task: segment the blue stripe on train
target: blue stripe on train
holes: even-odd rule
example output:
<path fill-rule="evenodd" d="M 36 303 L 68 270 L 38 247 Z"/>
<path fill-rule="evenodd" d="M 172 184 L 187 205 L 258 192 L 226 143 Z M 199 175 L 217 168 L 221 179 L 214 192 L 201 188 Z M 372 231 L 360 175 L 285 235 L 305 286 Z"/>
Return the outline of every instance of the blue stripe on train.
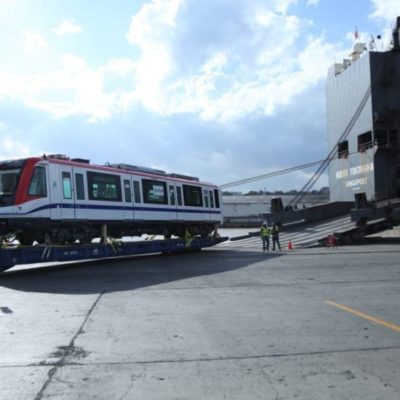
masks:
<path fill-rule="evenodd" d="M 101 210 L 128 211 L 139 211 L 162 212 L 170 212 L 189 213 L 212 214 L 216 214 L 220 215 L 221 211 L 214 210 L 192 209 L 184 209 L 182 208 L 174 209 L 163 207 L 155 207 L 135 206 L 131 207 L 127 206 L 97 205 L 86 205 L 74 204 L 52 203 L 37 208 L 32 210 L 25 213 L 17 213 L 17 215 L 26 215 L 34 213 L 42 210 L 58 208 L 74 209 Z"/>

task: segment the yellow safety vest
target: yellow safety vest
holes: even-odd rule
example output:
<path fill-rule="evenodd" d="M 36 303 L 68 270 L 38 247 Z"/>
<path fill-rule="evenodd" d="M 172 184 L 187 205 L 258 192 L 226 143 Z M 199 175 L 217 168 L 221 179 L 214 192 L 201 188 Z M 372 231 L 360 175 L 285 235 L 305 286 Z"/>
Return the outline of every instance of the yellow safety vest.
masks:
<path fill-rule="evenodd" d="M 260 230 L 260 233 L 261 237 L 266 237 L 270 235 L 270 232 L 268 228 L 264 226 L 262 226 Z"/>

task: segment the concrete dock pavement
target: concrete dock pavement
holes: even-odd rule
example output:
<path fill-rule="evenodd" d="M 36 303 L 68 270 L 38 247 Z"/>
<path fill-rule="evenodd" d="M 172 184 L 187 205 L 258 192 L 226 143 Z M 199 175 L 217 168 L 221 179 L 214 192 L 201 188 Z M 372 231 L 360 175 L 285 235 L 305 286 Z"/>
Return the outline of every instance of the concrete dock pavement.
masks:
<path fill-rule="evenodd" d="M 295 399 L 311 400 L 336 399 L 400 399 L 400 333 L 392 328 L 400 325 L 400 268 L 398 264 L 400 249 L 397 245 L 343 246 L 333 251 L 322 248 L 287 251 L 264 254 L 259 249 L 235 248 L 212 248 L 198 253 L 173 256 L 152 256 L 24 269 L 16 267 L 0 276 L 0 400 L 83 399 Z M 348 309 L 337 308 L 336 303 Z M 375 322 L 363 316 L 375 318 Z"/>

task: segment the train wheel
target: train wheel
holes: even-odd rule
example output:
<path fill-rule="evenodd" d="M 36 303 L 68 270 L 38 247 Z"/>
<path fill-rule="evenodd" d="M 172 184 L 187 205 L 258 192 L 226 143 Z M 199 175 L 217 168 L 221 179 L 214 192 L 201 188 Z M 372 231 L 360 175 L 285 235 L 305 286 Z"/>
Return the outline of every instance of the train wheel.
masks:
<path fill-rule="evenodd" d="M 22 232 L 17 234 L 17 238 L 21 245 L 28 246 L 32 245 L 32 244 L 34 240 L 34 236 L 32 232 Z"/>
<path fill-rule="evenodd" d="M 74 231 L 73 234 L 73 241 L 79 240 L 79 243 L 82 244 L 87 244 L 91 243 L 94 236 L 92 231 L 91 230 L 84 227 L 82 228 Z"/>
<path fill-rule="evenodd" d="M 36 232 L 34 239 L 39 245 L 43 245 L 47 244 L 46 239 L 46 234 L 43 232 Z"/>
<path fill-rule="evenodd" d="M 55 244 L 59 245 L 63 245 L 71 241 L 71 233 L 68 229 L 64 228 L 60 228 L 58 229 L 54 229 L 51 234 L 50 238 L 52 243 Z"/>
<path fill-rule="evenodd" d="M 164 238 L 167 239 L 171 239 L 172 233 L 167 229 L 165 229 L 164 232 Z"/>
<path fill-rule="evenodd" d="M 92 238 L 88 237 L 90 238 L 79 239 L 79 243 L 82 244 L 90 244 L 92 242 Z"/>

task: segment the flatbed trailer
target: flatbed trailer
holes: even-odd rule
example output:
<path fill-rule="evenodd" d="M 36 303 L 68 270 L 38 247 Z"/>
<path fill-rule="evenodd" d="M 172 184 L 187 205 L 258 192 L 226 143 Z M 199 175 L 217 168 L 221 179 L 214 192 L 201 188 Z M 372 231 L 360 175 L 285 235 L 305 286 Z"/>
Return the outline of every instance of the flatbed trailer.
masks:
<path fill-rule="evenodd" d="M 105 243 L 100 243 L 64 245 L 57 245 L 45 246 L 41 245 L 31 246 L 4 246 L 0 248 L 0 273 L 19 264 L 26 264 L 54 262 L 80 261 L 98 259 L 111 259 L 117 257 L 162 253 L 166 254 L 173 253 L 180 253 L 194 251 L 198 251 L 204 248 L 211 247 L 228 239 L 227 237 L 204 237 L 206 238 L 178 239 L 150 240 L 125 242 L 126 241 L 112 241 Z"/>

